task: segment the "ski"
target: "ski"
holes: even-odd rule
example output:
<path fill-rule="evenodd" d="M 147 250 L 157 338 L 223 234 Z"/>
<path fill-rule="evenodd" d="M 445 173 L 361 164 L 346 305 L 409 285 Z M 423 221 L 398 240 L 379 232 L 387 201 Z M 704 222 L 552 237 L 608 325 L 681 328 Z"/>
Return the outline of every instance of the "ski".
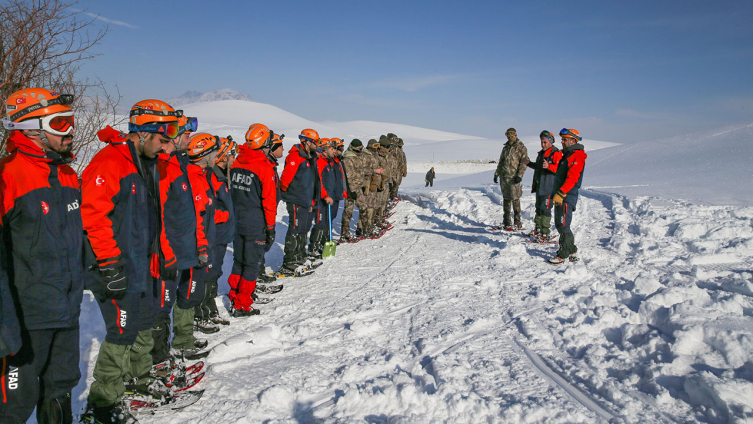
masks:
<path fill-rule="evenodd" d="M 273 294 L 282 291 L 284 286 L 282 284 L 274 285 L 267 285 L 257 284 L 256 288 L 256 292 L 258 292 L 262 294 Z"/>
<path fill-rule="evenodd" d="M 157 402 L 150 396 L 142 396 L 130 394 L 130 398 L 123 401 L 125 405 L 132 414 L 137 415 L 156 415 L 182 409 L 194 404 L 199 401 L 205 390 L 187 391 L 176 393 L 170 398 L 162 402 Z"/>

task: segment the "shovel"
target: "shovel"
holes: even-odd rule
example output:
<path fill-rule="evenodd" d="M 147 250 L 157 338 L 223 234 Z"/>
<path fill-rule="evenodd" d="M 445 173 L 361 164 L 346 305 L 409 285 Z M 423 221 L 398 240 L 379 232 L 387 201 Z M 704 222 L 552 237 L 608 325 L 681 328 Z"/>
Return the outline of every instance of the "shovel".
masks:
<path fill-rule="evenodd" d="M 331 209 L 331 205 L 328 204 L 329 231 L 329 241 L 325 242 L 324 245 L 322 256 L 324 258 L 335 256 L 336 250 L 336 243 L 332 239 L 332 232 Z"/>

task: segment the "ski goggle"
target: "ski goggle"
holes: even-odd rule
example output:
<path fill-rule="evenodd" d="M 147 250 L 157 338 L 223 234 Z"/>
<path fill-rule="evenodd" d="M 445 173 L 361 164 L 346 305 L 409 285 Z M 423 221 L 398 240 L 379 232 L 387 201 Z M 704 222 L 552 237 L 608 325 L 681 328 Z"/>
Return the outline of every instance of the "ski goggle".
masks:
<path fill-rule="evenodd" d="M 174 139 L 178 137 L 180 133 L 179 134 L 180 127 L 177 121 L 173 122 L 161 123 L 155 123 L 140 125 L 129 123 L 129 132 L 139 132 L 158 133 L 170 139 Z"/>
<path fill-rule="evenodd" d="M 582 137 L 578 135 L 575 134 L 568 129 L 564 128 L 560 131 L 559 135 L 562 137 L 570 137 L 574 138 L 579 141 L 582 141 Z"/>
<path fill-rule="evenodd" d="M 17 123 L 7 120 L 3 120 L 3 125 L 5 129 L 12 130 L 42 130 L 51 134 L 62 136 L 68 135 L 73 131 L 75 124 L 74 112 L 69 111 L 67 112 L 61 112 Z"/>
<path fill-rule="evenodd" d="M 316 143 L 318 140 L 308 137 L 301 135 L 298 136 L 299 140 L 314 143 Z"/>
<path fill-rule="evenodd" d="M 182 126 L 180 126 L 180 133 L 191 132 L 196 132 L 198 129 L 198 119 L 195 117 L 187 117 L 187 121 L 186 125 Z"/>

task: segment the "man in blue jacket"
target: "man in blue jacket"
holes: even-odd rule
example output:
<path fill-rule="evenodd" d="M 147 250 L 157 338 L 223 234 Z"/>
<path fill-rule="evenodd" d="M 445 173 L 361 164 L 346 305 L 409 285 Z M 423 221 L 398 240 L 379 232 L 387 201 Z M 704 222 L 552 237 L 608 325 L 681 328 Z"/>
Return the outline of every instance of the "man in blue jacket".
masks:
<path fill-rule="evenodd" d="M 41 88 L 27 88 L 12 94 L 6 101 L 7 120 L 3 121 L 5 128 L 11 130 L 6 146 L 10 155 L 0 161 L 0 202 L 5 253 L 2 257 L 2 268 L 9 271 L 10 290 L 21 328 L 22 347 L 14 356 L 3 358 L 3 397 L 0 403 L 0 423 L 24 423 L 37 407 L 37 422 L 72 422 L 71 391 L 79 382 L 79 317 L 84 285 L 83 250 L 83 228 L 80 208 L 81 197 L 77 175 L 70 166 L 74 124 L 71 106 L 74 97 Z M 7 292 L 2 295 L 4 316 Z"/>

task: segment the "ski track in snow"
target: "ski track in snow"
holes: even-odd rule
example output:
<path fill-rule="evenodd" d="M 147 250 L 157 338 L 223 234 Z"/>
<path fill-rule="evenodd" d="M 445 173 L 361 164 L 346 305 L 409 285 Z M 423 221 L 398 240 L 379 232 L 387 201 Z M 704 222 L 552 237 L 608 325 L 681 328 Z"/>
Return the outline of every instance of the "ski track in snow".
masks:
<path fill-rule="evenodd" d="M 544 262 L 556 252 L 556 245 L 533 245 L 520 235 L 488 231 L 487 226 L 502 222 L 501 194 L 492 185 L 451 191 L 406 190 L 392 220 L 396 227 L 380 239 L 344 245 L 311 276 L 282 280 L 285 287 L 257 318 L 231 319 L 231 325 L 208 337 L 213 350 L 207 361 L 212 369 L 199 388 L 207 389 L 200 403 L 165 417 L 139 417 L 142 423 L 212 422 L 217 423 L 295 422 L 320 423 L 509 422 L 513 423 L 632 422 L 742 422 L 753 419 L 753 224 L 753 208 L 704 206 L 642 198 L 631 199 L 584 189 L 572 225 L 582 261 L 555 268 Z M 82 334 L 82 369 L 87 377 L 74 394 L 80 407 L 85 397 L 101 335 Z M 532 224 L 534 196 L 522 197 L 524 223 Z M 96 319 L 96 305 L 85 302 L 81 319 Z"/>

